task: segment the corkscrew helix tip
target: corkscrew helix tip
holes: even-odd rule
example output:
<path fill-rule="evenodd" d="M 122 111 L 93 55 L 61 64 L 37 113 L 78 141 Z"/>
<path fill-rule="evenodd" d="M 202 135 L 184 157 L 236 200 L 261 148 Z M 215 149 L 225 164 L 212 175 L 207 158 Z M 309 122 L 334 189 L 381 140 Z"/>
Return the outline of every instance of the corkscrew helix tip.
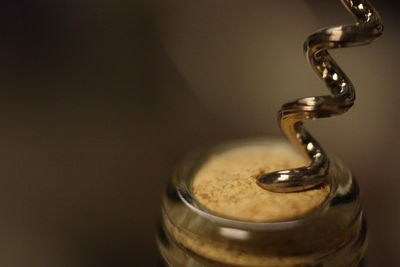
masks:
<path fill-rule="evenodd" d="M 311 162 L 308 166 L 264 174 L 257 178 L 257 184 L 266 190 L 277 192 L 293 192 L 306 190 L 327 182 L 327 177 L 329 166 L 329 158 L 320 145 L 304 127 L 302 121 L 329 117 L 345 113 L 353 105 L 355 98 L 354 87 L 349 79 L 326 50 L 331 49 L 369 44 L 383 33 L 383 25 L 379 15 L 367 0 L 340 0 L 350 13 L 355 16 L 357 22 L 352 25 L 345 25 L 322 29 L 310 35 L 304 44 L 304 51 L 310 64 L 319 77 L 323 80 L 330 91 L 331 95 L 309 97 L 298 99 L 292 102 L 284 104 L 278 114 L 278 118 L 281 129 L 287 137 Z"/>

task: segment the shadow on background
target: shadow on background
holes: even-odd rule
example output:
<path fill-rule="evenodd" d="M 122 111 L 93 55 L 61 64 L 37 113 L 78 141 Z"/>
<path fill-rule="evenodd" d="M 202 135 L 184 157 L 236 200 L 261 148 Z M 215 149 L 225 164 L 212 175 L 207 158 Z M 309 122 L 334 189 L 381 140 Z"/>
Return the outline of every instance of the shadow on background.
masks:
<path fill-rule="evenodd" d="M 0 266 L 153 266 L 157 255 L 154 237 L 162 190 L 175 163 L 192 149 L 234 138 L 268 134 L 280 135 L 275 120 L 275 113 L 281 104 L 297 97 L 327 93 L 304 60 L 301 49 L 302 42 L 308 34 L 321 27 L 352 21 L 338 1 L 323 2 L 317 1 L 203 1 L 49 1 L 7 0 L 0 3 L 0 83 L 2 91 L 0 101 L 0 191 Z M 400 260 L 396 253 L 400 249 L 399 180 L 399 122 L 396 109 L 400 94 L 397 88 L 399 22 L 389 1 L 376 3 L 384 18 L 386 31 L 382 39 L 370 46 L 334 52 L 335 57 L 355 83 L 359 99 L 352 111 L 344 116 L 310 123 L 309 128 L 326 148 L 344 159 L 354 170 L 362 187 L 370 228 L 370 247 L 368 257 L 371 266 L 399 266 Z"/>

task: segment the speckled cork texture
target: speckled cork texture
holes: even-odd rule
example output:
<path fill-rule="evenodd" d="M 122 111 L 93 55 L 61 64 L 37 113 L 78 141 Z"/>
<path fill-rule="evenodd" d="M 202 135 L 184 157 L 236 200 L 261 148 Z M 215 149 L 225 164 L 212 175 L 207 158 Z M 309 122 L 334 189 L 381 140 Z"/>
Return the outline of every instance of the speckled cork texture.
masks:
<path fill-rule="evenodd" d="M 222 216 L 234 219 L 259 222 L 268 222 L 285 221 L 303 216 L 322 204 L 329 194 L 329 186 L 324 186 L 306 191 L 293 193 L 275 193 L 263 189 L 256 184 L 256 179 L 260 174 L 307 165 L 307 161 L 289 145 L 275 144 L 267 145 L 250 145 L 234 148 L 221 153 L 212 155 L 199 170 L 193 178 L 192 190 L 196 199 L 209 210 Z"/>

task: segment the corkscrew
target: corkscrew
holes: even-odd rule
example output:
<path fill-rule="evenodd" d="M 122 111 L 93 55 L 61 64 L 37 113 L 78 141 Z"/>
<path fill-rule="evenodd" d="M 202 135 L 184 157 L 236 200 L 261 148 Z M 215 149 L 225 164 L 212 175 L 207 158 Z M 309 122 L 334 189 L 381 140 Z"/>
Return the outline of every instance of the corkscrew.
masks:
<path fill-rule="evenodd" d="M 278 114 L 278 120 L 282 131 L 293 145 L 297 147 L 311 162 L 308 166 L 264 174 L 258 177 L 257 184 L 265 189 L 276 192 L 293 192 L 306 190 L 322 184 L 326 183 L 330 161 L 324 150 L 303 125 L 302 121 L 329 117 L 347 112 L 352 106 L 355 100 L 355 90 L 350 80 L 333 59 L 327 51 L 331 49 L 369 44 L 383 33 L 383 25 L 379 15 L 367 0 L 341 0 L 342 3 L 355 18 L 357 22 L 351 25 L 344 25 L 322 29 L 310 35 L 304 43 L 304 51 L 308 61 L 319 77 L 323 80 L 330 91 L 332 95 L 317 96 L 301 98 L 283 105 Z"/>

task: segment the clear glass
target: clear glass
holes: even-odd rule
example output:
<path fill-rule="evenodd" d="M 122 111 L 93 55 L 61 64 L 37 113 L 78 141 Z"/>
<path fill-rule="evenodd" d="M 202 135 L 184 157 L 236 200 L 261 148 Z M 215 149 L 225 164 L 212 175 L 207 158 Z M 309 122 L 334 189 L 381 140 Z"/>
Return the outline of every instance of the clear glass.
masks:
<path fill-rule="evenodd" d="M 162 218 L 158 235 L 158 244 L 161 255 L 166 266 L 186 266 L 190 267 L 199 266 L 287 266 L 361 266 L 361 262 L 364 257 L 366 246 L 366 227 L 361 205 L 358 186 L 351 172 L 336 158 L 330 155 L 329 174 L 330 192 L 328 197 L 319 207 L 300 218 L 287 221 L 273 222 L 252 222 L 227 218 L 213 213 L 196 201 L 191 191 L 191 186 L 194 175 L 201 165 L 213 154 L 242 146 L 253 145 L 266 146 L 279 143 L 286 146 L 287 142 L 281 139 L 270 138 L 239 141 L 219 146 L 206 152 L 194 154 L 186 159 L 175 171 L 168 185 L 162 204 Z"/>

